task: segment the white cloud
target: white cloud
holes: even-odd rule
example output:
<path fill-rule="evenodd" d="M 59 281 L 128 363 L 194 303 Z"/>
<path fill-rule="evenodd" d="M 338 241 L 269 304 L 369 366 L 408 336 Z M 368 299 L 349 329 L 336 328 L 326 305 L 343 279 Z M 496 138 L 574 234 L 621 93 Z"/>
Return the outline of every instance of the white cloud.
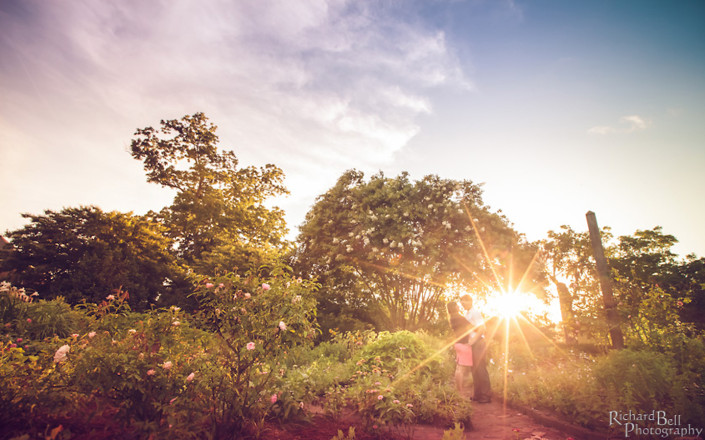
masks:
<path fill-rule="evenodd" d="M 159 120 L 204 111 L 218 127 L 223 146 L 234 149 L 244 164 L 273 162 L 290 174 L 303 173 L 303 178 L 292 175 L 291 182 L 308 182 L 319 193 L 326 189 L 320 185 L 347 168 L 376 169 L 391 161 L 420 130 L 416 117 L 433 111 L 429 91 L 437 87 L 472 88 L 446 41 L 444 33 L 424 25 L 410 4 L 382 1 L 358 2 L 351 0 L 230 2 L 224 0 L 200 3 L 187 0 L 47 3 L 37 0 L 0 5 L 0 24 L 6 37 L 0 40 L 0 50 L 6 63 L 0 64 L 0 117 L 27 145 L 12 145 L 33 152 L 34 166 L 49 170 L 58 166 L 51 158 L 58 153 L 71 163 L 73 180 L 102 179 L 121 182 L 123 187 L 144 185 L 144 180 L 133 182 L 135 162 L 129 172 L 119 169 L 134 161 L 125 150 L 135 128 L 158 124 Z M 100 203 L 79 188 L 68 184 L 61 187 L 70 203 Z M 40 195 L 44 187 L 26 182 L 25 192 Z M 118 199 L 120 193 L 102 195 Z M 16 169 L 17 177 L 28 170 Z M 2 149 L 10 148 L 4 137 Z M 97 182 L 93 187 L 111 187 Z"/>
<path fill-rule="evenodd" d="M 601 135 L 605 135 L 617 133 L 631 133 L 644 130 L 650 126 L 650 122 L 637 115 L 629 115 L 619 118 L 619 126 L 594 126 L 588 130 L 588 134 Z"/>
<path fill-rule="evenodd" d="M 620 122 L 626 125 L 626 131 L 630 132 L 643 130 L 647 128 L 649 124 L 643 119 L 637 115 L 628 115 L 630 116 L 625 116 L 620 119 Z"/>

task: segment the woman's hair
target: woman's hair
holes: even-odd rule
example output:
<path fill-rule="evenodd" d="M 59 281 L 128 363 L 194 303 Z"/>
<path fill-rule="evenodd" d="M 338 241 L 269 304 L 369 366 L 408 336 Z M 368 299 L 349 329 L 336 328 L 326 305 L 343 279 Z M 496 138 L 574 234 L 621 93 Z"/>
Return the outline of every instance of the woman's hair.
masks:
<path fill-rule="evenodd" d="M 460 315 L 460 312 L 458 304 L 454 302 L 449 302 L 445 305 L 448 313 L 450 319 L 454 316 Z"/>

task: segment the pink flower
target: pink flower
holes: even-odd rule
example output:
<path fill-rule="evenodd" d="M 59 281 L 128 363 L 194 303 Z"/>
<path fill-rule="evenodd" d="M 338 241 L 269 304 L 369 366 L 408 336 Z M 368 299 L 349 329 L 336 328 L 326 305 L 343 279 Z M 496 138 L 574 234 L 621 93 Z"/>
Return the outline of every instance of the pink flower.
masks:
<path fill-rule="evenodd" d="M 71 335 L 73 338 L 78 338 L 79 336 L 79 334 L 75 333 Z"/>
<path fill-rule="evenodd" d="M 214 287 L 214 284 L 210 283 L 206 283 L 205 286 L 205 287 L 209 289 Z"/>
<path fill-rule="evenodd" d="M 255 343 L 253 342 L 249 342 L 246 346 L 247 350 L 254 350 L 255 348 Z"/>
<path fill-rule="evenodd" d="M 151 376 L 155 374 L 157 372 L 153 369 L 149 369 L 146 374 L 149 376 Z"/>
<path fill-rule="evenodd" d="M 278 325 L 281 331 L 286 331 L 287 328 L 285 323 L 282 321 L 280 321 Z"/>
<path fill-rule="evenodd" d="M 54 362 L 57 363 L 63 362 L 66 358 L 67 354 L 70 350 L 70 346 L 68 345 L 62 345 L 55 353 L 54 358 Z"/>
<path fill-rule="evenodd" d="M 222 289 L 223 287 L 224 289 L 224 284 L 222 283 L 221 283 L 217 286 Z"/>
<path fill-rule="evenodd" d="M 270 399 L 271 403 L 273 404 L 277 402 L 278 398 L 277 394 L 273 394 Z"/>
<path fill-rule="evenodd" d="M 174 326 L 179 326 L 180 324 L 180 322 L 179 321 L 175 321 L 171 324 Z"/>
<path fill-rule="evenodd" d="M 378 425 L 376 424 L 375 424 L 371 427 L 374 429 L 378 429 Z"/>
<path fill-rule="evenodd" d="M 17 343 L 21 343 L 23 340 L 23 338 L 17 338 L 16 341 Z"/>
<path fill-rule="evenodd" d="M 88 337 L 91 338 L 95 337 L 96 336 L 96 332 L 94 331 L 92 331 L 88 333 Z"/>
<path fill-rule="evenodd" d="M 189 382 L 190 382 L 194 379 L 195 375 L 195 373 L 194 372 L 190 373 L 186 378 L 186 381 Z"/>
<path fill-rule="evenodd" d="M 115 298 L 115 296 L 111 294 L 107 296 L 106 295 L 106 299 L 110 301 L 110 300 L 114 300 Z"/>
<path fill-rule="evenodd" d="M 262 289 L 265 291 L 271 290 L 269 289 L 271 288 L 269 284 L 265 283 L 262 284 Z"/>
<path fill-rule="evenodd" d="M 169 405 L 172 405 L 177 398 L 175 397 L 173 398 L 169 401 Z"/>
<path fill-rule="evenodd" d="M 251 298 L 251 294 L 249 293 L 245 293 L 244 296 L 245 299 L 247 299 Z"/>
<path fill-rule="evenodd" d="M 394 400 L 393 401 L 394 404 L 398 404 L 401 402 L 397 399 L 396 399 Z"/>
<path fill-rule="evenodd" d="M 378 400 L 383 400 L 384 398 L 384 396 L 382 395 L 378 395 Z"/>
<path fill-rule="evenodd" d="M 27 318 L 26 321 L 28 323 L 32 323 L 32 319 L 31 318 Z"/>
<path fill-rule="evenodd" d="M 160 366 L 164 369 L 167 370 L 171 369 L 173 365 L 171 361 L 166 361 Z"/>
<path fill-rule="evenodd" d="M 413 407 L 413 404 L 409 403 L 406 405 L 406 407 L 411 408 Z"/>

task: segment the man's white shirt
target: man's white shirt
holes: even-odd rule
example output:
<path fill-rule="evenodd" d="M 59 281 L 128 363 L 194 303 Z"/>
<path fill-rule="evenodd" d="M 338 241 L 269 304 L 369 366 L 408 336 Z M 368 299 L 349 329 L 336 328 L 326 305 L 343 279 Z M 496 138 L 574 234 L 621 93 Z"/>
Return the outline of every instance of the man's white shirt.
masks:
<path fill-rule="evenodd" d="M 467 321 L 474 327 L 472 328 L 478 327 L 484 324 L 484 320 L 480 312 L 476 308 L 472 308 L 466 312 L 464 316 Z M 469 338 L 472 342 L 477 336 L 477 331 L 473 331 L 469 333 Z"/>

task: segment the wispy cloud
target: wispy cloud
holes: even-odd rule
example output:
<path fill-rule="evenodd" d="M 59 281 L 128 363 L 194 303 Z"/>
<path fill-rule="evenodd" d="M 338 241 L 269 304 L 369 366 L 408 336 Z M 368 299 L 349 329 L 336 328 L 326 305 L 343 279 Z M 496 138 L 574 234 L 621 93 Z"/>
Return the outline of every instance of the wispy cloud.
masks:
<path fill-rule="evenodd" d="M 605 135 L 617 133 L 631 133 L 644 130 L 648 128 L 651 123 L 638 115 L 630 115 L 619 118 L 619 124 L 615 126 L 601 125 L 603 126 L 595 126 L 589 129 L 588 133 L 595 135 Z"/>
<path fill-rule="evenodd" d="M 386 2 L 357 2 L 345 0 L 294 2 L 283 0 L 264 0 L 256 2 L 110 2 L 55 4 L 40 2 L 21 5 L 24 21 L 17 19 L 18 11 L 6 11 L 1 22 L 10 25 L 11 33 L 2 50 L 28 66 L 30 74 L 26 80 L 41 84 L 36 92 L 44 97 L 56 111 L 66 110 L 56 102 L 70 97 L 123 115 L 148 106 L 162 117 L 177 117 L 176 110 L 188 106 L 193 111 L 209 108 L 227 118 L 227 129 L 235 140 L 250 144 L 255 140 L 276 148 L 281 139 L 263 140 L 256 135 L 276 127 L 276 132 L 287 140 L 287 149 L 333 148 L 343 146 L 353 139 L 372 161 L 387 161 L 419 130 L 414 117 L 433 108 L 426 94 L 431 87 L 447 85 L 470 88 L 441 31 L 420 26 L 421 20 L 409 20 L 410 11 Z M 2 73 L 19 79 L 27 76 L 19 68 Z M 339 159 L 345 162 L 351 159 L 343 153 Z"/>
<path fill-rule="evenodd" d="M 0 121 L 24 140 L 14 155 L 3 155 L 4 165 L 18 173 L 6 177 L 15 184 L 8 192 L 24 194 L 24 200 L 62 199 L 64 203 L 86 203 L 109 194 L 127 191 L 136 177 L 135 188 L 144 182 L 138 164 L 124 152 L 134 129 L 203 110 L 218 126 L 223 146 L 234 149 L 244 164 L 273 162 L 286 170 L 290 189 L 299 199 L 318 194 L 345 168 L 377 169 L 392 160 L 419 131 L 417 116 L 433 112 L 431 91 L 440 87 L 473 89 L 448 44 L 444 32 L 426 24 L 412 2 L 333 0 L 294 2 L 287 0 L 260 0 L 253 2 L 168 0 L 144 2 L 140 0 L 55 3 L 31 0 L 1 2 L 0 71 Z M 74 179 L 61 179 L 51 186 L 22 181 L 19 175 L 31 161 L 34 172 L 44 175 L 70 174 Z M 97 180 L 79 196 L 71 183 L 80 178 Z M 68 168 L 58 171 L 56 157 L 66 158 Z"/>

